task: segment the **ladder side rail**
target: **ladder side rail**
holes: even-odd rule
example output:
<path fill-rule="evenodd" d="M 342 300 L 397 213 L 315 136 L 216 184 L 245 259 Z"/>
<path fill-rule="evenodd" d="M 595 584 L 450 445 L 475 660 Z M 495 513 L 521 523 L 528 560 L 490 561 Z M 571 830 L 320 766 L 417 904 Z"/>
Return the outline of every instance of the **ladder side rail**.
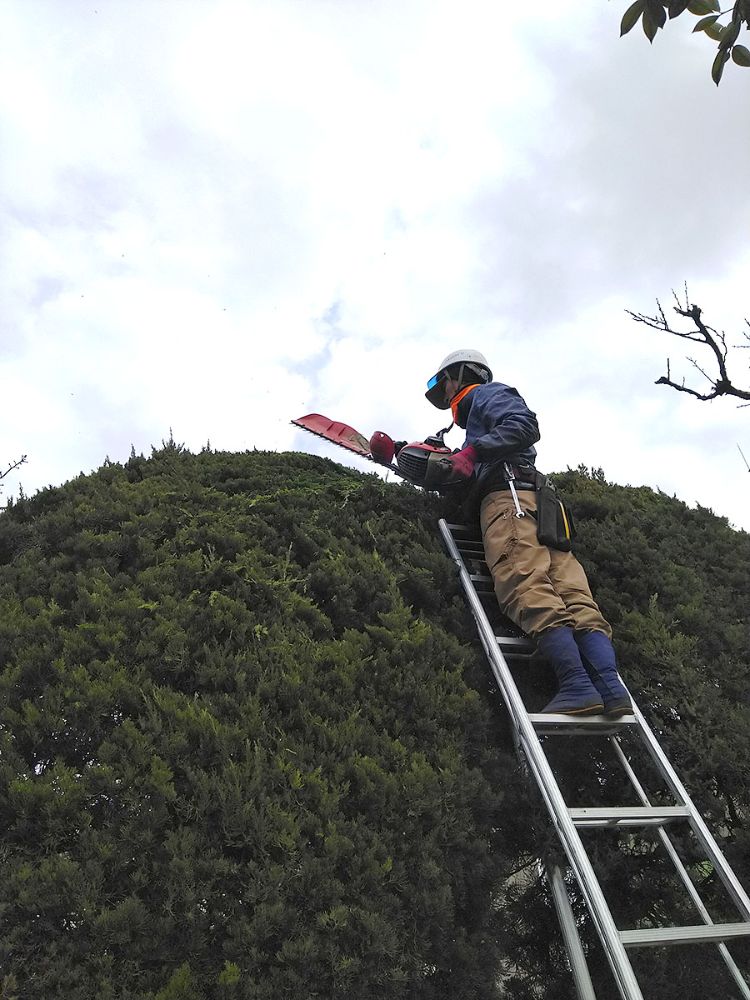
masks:
<path fill-rule="evenodd" d="M 578 1000 L 597 1000 L 570 901 L 559 866 L 553 865 L 544 868 L 548 876 L 557 913 L 567 952 Z"/>
<path fill-rule="evenodd" d="M 682 860 L 678 854 L 667 832 L 663 827 L 658 827 L 658 833 L 661 841 L 692 901 L 705 923 L 711 926 L 715 923 L 705 905 Z M 610 741 L 622 766 L 638 796 L 644 805 L 651 805 L 648 796 L 625 754 L 617 737 L 611 736 Z M 734 980 L 744 1000 L 750 1000 L 750 988 L 724 942 L 718 942 L 717 948 L 730 974 Z"/>
<path fill-rule="evenodd" d="M 506 662 L 500 651 L 492 629 L 444 518 L 439 520 L 439 527 L 447 549 L 458 569 L 460 579 L 477 626 L 480 638 L 494 675 L 522 742 L 527 758 L 571 865 L 587 901 L 590 913 L 596 925 L 609 962 L 623 1000 L 643 1000 L 643 996 L 605 898 L 545 755 Z"/>
<path fill-rule="evenodd" d="M 691 814 L 690 822 L 696 835 L 736 905 L 744 921 L 750 921 L 750 899 L 718 845 L 683 783 L 675 771 L 651 729 L 634 701 L 633 710 L 637 720 L 642 738 L 655 764 L 679 802 L 689 807 Z"/>
<path fill-rule="evenodd" d="M 620 932 L 625 947 L 658 947 L 712 943 L 732 939 L 747 938 L 750 934 L 750 928 L 747 922 L 721 924 L 675 925 L 660 927 L 637 928 Z"/>

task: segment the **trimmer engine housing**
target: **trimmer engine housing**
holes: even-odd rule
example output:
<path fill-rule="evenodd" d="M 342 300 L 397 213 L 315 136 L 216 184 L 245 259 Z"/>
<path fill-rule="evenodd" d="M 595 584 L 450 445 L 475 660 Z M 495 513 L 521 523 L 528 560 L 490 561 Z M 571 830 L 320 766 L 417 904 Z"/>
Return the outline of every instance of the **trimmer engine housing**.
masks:
<path fill-rule="evenodd" d="M 443 437 L 447 429 L 427 438 L 424 442 L 414 442 L 406 445 L 399 450 L 396 460 L 399 471 L 410 481 L 427 489 L 435 489 L 463 481 L 462 477 L 455 474 L 452 465 L 447 459 L 454 452 L 444 444 Z"/>

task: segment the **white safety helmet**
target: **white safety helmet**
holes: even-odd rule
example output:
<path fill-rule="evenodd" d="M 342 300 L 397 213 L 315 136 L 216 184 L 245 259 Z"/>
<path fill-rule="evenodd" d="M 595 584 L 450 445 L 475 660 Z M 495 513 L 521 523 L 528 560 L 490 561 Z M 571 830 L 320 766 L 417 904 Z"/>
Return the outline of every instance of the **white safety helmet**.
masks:
<path fill-rule="evenodd" d="M 451 402 L 444 397 L 443 382 L 449 371 L 452 376 L 463 386 L 476 382 L 486 383 L 492 381 L 492 372 L 486 359 L 481 352 L 470 349 L 463 349 L 452 352 L 443 360 L 436 373 L 427 383 L 426 397 L 430 403 L 439 409 L 448 409 Z"/>

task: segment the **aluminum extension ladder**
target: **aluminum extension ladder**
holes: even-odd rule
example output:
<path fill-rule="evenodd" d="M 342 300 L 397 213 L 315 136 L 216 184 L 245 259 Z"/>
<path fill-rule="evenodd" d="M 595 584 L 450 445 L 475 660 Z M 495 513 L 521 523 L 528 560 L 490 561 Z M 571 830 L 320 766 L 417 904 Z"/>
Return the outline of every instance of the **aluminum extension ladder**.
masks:
<path fill-rule="evenodd" d="M 482 597 L 494 596 L 480 536 L 474 527 L 448 523 L 442 519 L 438 523 L 447 549 L 458 569 L 461 583 L 476 623 L 479 636 L 511 718 L 517 753 L 536 781 L 571 868 L 579 884 L 623 1000 L 643 1000 L 643 995 L 627 953 L 630 948 L 711 942 L 716 945 L 738 989 L 737 996 L 750 1000 L 750 989 L 729 951 L 725 942 L 750 935 L 750 900 L 635 703 L 633 714 L 612 720 L 600 715 L 576 719 L 569 716 L 528 712 L 506 661 L 528 657 L 535 647 L 532 641 L 519 635 L 496 635 L 483 606 Z M 618 930 L 578 831 L 582 827 L 650 827 L 655 829 L 702 921 L 696 925 Z M 594 734 L 607 736 L 641 804 L 622 807 L 568 808 L 539 736 L 563 736 Z M 741 915 L 739 922 L 715 924 L 664 828 L 672 822 L 687 822 Z M 580 1000 L 597 1000 L 565 884 L 558 866 L 547 871 L 577 994 Z M 626 729 L 638 735 L 674 798 L 674 806 L 653 806 L 622 748 L 618 735 Z"/>

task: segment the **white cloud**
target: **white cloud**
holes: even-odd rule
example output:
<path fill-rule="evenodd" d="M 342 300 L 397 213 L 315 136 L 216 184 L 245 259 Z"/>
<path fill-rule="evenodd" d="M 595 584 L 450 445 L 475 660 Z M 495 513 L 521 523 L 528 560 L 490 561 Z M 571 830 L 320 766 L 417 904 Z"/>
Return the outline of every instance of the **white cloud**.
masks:
<path fill-rule="evenodd" d="M 722 400 L 709 409 L 652 384 L 679 346 L 631 324 L 623 309 L 645 309 L 686 277 L 716 324 L 739 330 L 745 306 L 748 147 L 735 121 L 740 72 L 728 73 L 718 93 L 708 77 L 708 55 L 679 20 L 650 48 L 642 38 L 617 39 L 620 9 L 609 5 L 504 5 L 488 0 L 356 4 L 259 0 L 237 3 L 24 3 L 7 0 L 0 10 L 0 126 L 5 156 L 0 167 L 0 290 L 4 307 L 0 356 L 7 415 L 1 450 L 30 456 L 21 478 L 27 489 L 57 481 L 166 438 L 224 448 L 303 446 L 288 419 L 316 409 L 357 425 L 415 439 L 440 427 L 444 418 L 423 399 L 424 383 L 443 355 L 459 345 L 479 347 L 492 359 L 498 378 L 516 384 L 541 417 L 545 468 L 600 464 L 617 481 L 650 484 L 715 507 L 750 528 L 735 438 L 747 443 L 747 413 Z"/>

